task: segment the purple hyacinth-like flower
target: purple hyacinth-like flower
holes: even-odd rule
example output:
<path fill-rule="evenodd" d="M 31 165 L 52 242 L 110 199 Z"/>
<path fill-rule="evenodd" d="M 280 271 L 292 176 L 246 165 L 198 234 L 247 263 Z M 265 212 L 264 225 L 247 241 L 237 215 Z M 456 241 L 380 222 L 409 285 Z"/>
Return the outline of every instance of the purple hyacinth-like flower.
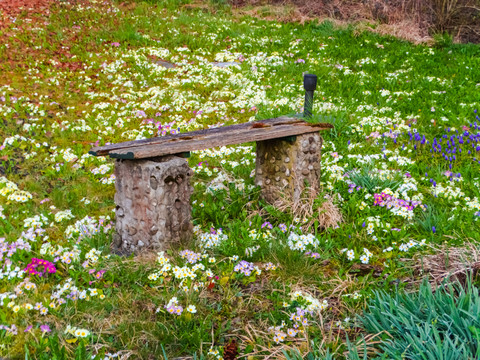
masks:
<path fill-rule="evenodd" d="M 432 226 L 432 233 L 436 233 L 436 227 L 434 226 Z"/>

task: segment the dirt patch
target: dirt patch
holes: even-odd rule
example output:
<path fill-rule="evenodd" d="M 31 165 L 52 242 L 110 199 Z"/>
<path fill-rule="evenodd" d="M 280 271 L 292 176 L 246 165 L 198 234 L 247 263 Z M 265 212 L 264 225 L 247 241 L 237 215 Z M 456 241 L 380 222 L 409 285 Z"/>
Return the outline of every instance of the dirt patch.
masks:
<path fill-rule="evenodd" d="M 50 6 L 54 3 L 54 0 L 2 0 L 0 3 L 0 28 L 9 24 L 14 23 L 19 15 L 31 15 L 33 14 L 48 15 Z"/>

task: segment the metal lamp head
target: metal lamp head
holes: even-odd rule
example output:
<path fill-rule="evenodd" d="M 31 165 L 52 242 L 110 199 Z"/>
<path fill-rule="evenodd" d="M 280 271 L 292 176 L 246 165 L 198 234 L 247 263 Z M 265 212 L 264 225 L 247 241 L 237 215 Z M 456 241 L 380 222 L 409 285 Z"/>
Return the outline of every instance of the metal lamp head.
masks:
<path fill-rule="evenodd" d="M 303 80 L 305 90 L 308 91 L 312 91 L 316 90 L 317 84 L 317 76 L 313 74 L 305 74 L 304 77 L 304 82 Z"/>

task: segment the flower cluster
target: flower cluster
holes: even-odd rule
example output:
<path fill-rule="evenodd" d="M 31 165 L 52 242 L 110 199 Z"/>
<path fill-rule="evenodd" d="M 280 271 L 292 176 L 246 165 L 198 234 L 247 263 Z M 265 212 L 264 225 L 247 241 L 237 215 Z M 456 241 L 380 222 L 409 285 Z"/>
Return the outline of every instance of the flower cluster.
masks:
<path fill-rule="evenodd" d="M 192 251 L 188 250 L 185 250 L 180 252 L 180 255 L 182 259 L 186 259 L 188 263 L 193 264 L 197 263 L 201 258 L 201 254 L 200 253 L 196 253 Z"/>
<path fill-rule="evenodd" d="M 64 332 L 66 334 L 67 334 L 71 335 L 77 338 L 85 338 L 89 336 L 90 336 L 91 332 L 86 329 L 75 327 L 73 327 L 69 325 L 68 324 Z"/>
<path fill-rule="evenodd" d="M 24 270 L 27 273 L 31 275 L 37 275 L 42 277 L 46 274 L 51 274 L 56 272 L 56 268 L 54 264 L 52 262 L 45 260 L 36 258 L 32 258 L 31 262 L 30 262 Z"/>
<path fill-rule="evenodd" d="M 307 251 L 308 248 L 315 249 L 319 245 L 319 241 L 317 240 L 313 234 L 301 235 L 299 235 L 293 232 L 292 231 L 289 235 L 288 240 L 288 246 L 293 250 L 298 250 L 303 252 Z"/>
<path fill-rule="evenodd" d="M 169 302 L 168 304 L 164 305 L 164 308 L 171 314 L 173 314 L 179 316 L 182 314 L 184 309 L 183 308 L 181 305 L 178 305 L 178 299 L 175 297 L 173 297 Z"/>
<path fill-rule="evenodd" d="M 250 276 L 255 270 L 255 268 L 254 264 L 243 260 L 236 265 L 235 264 L 234 271 L 240 273 L 241 273 L 246 276 Z"/>
<path fill-rule="evenodd" d="M 388 209 L 398 210 L 397 211 L 398 214 L 403 214 L 404 211 L 413 211 L 417 206 L 423 207 L 422 203 L 418 201 L 409 201 L 397 198 L 387 193 L 384 192 L 380 193 L 374 193 L 374 206 L 386 207 Z"/>
<path fill-rule="evenodd" d="M 225 234 L 223 234 L 222 229 L 217 229 L 219 230 L 213 230 L 209 233 L 204 233 L 199 236 L 200 246 L 205 249 L 210 249 L 218 247 L 222 242 L 228 240 L 228 236 Z"/>

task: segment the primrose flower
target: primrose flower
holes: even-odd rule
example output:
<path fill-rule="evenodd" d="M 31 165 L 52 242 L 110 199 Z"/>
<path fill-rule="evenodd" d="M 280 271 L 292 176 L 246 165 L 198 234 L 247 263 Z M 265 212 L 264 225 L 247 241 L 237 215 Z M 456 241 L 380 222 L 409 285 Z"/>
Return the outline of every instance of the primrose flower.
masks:
<path fill-rule="evenodd" d="M 234 271 L 237 272 L 244 274 L 246 276 L 250 276 L 252 272 L 253 272 L 255 268 L 253 264 L 244 260 L 242 260 L 234 267 Z"/>
<path fill-rule="evenodd" d="M 360 255 L 360 259 L 363 264 L 368 264 L 369 262 L 369 257 L 365 254 L 361 256 Z"/>
<path fill-rule="evenodd" d="M 264 266 L 265 270 L 276 270 L 277 266 L 270 262 L 266 263 Z"/>
<path fill-rule="evenodd" d="M 288 336 L 293 337 L 295 337 L 297 334 L 298 333 L 297 330 L 291 328 L 290 327 L 287 331 Z"/>
<path fill-rule="evenodd" d="M 351 261 L 355 258 L 354 250 L 349 250 L 345 253 L 347 254 L 347 259 Z"/>
<path fill-rule="evenodd" d="M 209 350 L 208 355 L 212 355 L 215 356 L 219 355 L 219 351 L 218 350 L 213 348 L 212 346 Z"/>
<path fill-rule="evenodd" d="M 193 314 L 197 312 L 197 310 L 195 306 L 196 305 L 189 305 L 186 309 L 188 312 Z"/>
<path fill-rule="evenodd" d="M 84 329 L 76 329 L 74 335 L 74 336 L 78 338 L 78 337 L 85 338 L 90 335 L 90 332 L 88 330 Z"/>
<path fill-rule="evenodd" d="M 50 325 L 44 324 L 46 325 L 42 325 L 41 324 L 40 329 L 43 333 L 51 332 L 51 330 L 49 326 Z"/>
<path fill-rule="evenodd" d="M 281 331 L 277 331 L 273 339 L 277 344 L 283 342 L 285 342 L 284 341 L 286 337 L 288 335 Z"/>
<path fill-rule="evenodd" d="M 51 262 L 46 260 L 36 258 L 32 258 L 31 262 L 30 262 L 24 270 L 26 273 L 34 275 L 43 276 L 48 273 L 48 274 L 55 273 L 56 269 L 55 265 Z"/>

